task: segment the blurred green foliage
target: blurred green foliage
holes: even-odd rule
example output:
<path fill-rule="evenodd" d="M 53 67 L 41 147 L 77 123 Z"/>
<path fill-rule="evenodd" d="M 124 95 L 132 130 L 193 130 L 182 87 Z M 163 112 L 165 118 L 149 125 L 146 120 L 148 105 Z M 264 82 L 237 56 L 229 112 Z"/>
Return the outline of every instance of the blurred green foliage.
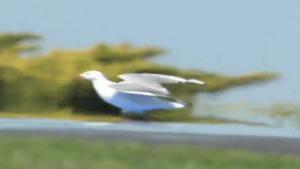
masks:
<path fill-rule="evenodd" d="M 226 76 L 214 73 L 210 73 L 198 70 L 183 70 L 173 67 L 155 63 L 152 58 L 160 56 L 166 52 L 160 48 L 148 46 L 142 47 L 137 47 L 127 43 L 116 45 L 98 44 L 88 49 L 80 50 L 64 50 L 60 49 L 54 50 L 46 54 L 34 55 L 28 52 L 24 57 L 24 53 L 38 48 L 36 43 L 40 36 L 30 33 L 4 33 L 0 35 L 0 111 L 25 112 L 45 112 L 54 111 L 62 109 L 70 109 L 74 112 L 91 113 L 106 113 L 119 114 L 118 109 L 107 104 L 100 100 L 91 87 L 90 83 L 84 81 L 76 80 L 77 75 L 82 72 L 93 69 L 99 70 L 113 80 L 118 80 L 116 75 L 127 72 L 148 72 L 175 75 L 185 77 L 200 79 L 206 82 L 207 86 L 187 85 L 183 88 L 182 85 L 170 85 L 171 92 L 172 90 L 175 96 L 183 99 L 192 104 L 194 96 L 200 92 L 217 92 L 234 87 L 271 81 L 277 77 L 277 74 L 261 72 L 242 76 Z M 186 116 L 191 108 L 190 106 L 186 110 L 176 111 L 172 114 L 176 117 Z"/>
<path fill-rule="evenodd" d="M 11 136 L 2 134 L 0 138 L 0 160 L 1 168 L 6 169 L 83 169 L 160 169 L 254 169 L 299 169 L 300 165 L 300 154 L 288 155 L 290 154 L 253 152 L 242 150 L 235 150 L 211 148 L 195 145 L 184 145 L 172 144 L 168 145 L 162 144 L 149 144 L 133 142 L 110 141 L 106 142 L 95 138 L 91 139 L 86 139 L 75 137 L 49 137 L 29 136 L 25 134 L 23 136 Z"/>

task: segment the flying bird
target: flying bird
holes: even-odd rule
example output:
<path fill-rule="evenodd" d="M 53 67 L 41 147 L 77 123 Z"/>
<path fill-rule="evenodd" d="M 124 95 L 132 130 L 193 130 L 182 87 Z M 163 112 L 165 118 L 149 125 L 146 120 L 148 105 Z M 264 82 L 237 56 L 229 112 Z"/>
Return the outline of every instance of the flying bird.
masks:
<path fill-rule="evenodd" d="M 142 114 L 146 112 L 157 110 L 163 110 L 176 109 L 185 107 L 184 103 L 180 101 L 172 99 L 169 92 L 162 84 L 181 83 L 191 83 L 199 85 L 205 84 L 204 82 L 199 80 L 193 79 L 186 79 L 179 77 L 168 75 L 157 74 L 149 73 L 130 73 L 118 75 L 123 81 L 119 82 L 114 82 L 107 79 L 101 72 L 95 70 L 91 70 L 83 73 L 79 75 L 80 77 L 91 81 L 94 88 L 96 92 L 104 101 L 121 109 L 122 113 L 133 113 Z"/>

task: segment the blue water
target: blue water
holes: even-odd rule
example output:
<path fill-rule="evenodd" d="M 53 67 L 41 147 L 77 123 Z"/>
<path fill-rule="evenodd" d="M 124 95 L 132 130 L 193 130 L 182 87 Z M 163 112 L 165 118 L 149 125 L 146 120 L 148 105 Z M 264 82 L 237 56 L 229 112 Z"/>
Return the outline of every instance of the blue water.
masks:
<path fill-rule="evenodd" d="M 291 127 L 281 127 L 259 126 L 252 126 L 241 124 L 203 124 L 181 123 L 171 123 L 149 122 L 123 122 L 119 123 L 101 122 L 92 122 L 70 121 L 61 120 L 39 119 L 0 119 L 0 131 L 4 130 L 5 131 L 28 131 L 32 130 L 36 132 L 41 131 L 56 131 L 57 134 L 60 131 L 68 131 L 69 135 L 72 131 L 91 133 L 95 133 L 103 131 L 115 131 L 130 132 L 154 134 L 156 133 L 167 134 L 180 134 L 207 135 L 205 134 L 214 135 L 226 135 L 249 136 L 277 137 L 290 138 L 300 138 L 300 132 L 298 129 Z M 155 137 L 151 138 L 154 139 Z"/>

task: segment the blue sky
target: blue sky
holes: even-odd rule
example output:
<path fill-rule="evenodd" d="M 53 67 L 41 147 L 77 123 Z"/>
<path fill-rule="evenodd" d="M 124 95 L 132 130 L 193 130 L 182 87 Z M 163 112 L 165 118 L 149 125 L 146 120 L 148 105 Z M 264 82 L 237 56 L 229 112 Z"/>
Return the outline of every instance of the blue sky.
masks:
<path fill-rule="evenodd" d="M 46 49 L 61 48 L 83 48 L 88 47 L 98 42 L 118 43 L 123 42 L 130 42 L 137 45 L 156 45 L 168 49 L 170 53 L 163 58 L 159 62 L 186 68 L 200 69 L 227 74 L 241 74 L 258 71 L 275 71 L 281 73 L 283 77 L 277 82 L 258 87 L 251 87 L 241 90 L 227 92 L 218 99 L 230 102 L 258 102 L 268 103 L 288 101 L 299 103 L 300 92 L 298 87 L 300 83 L 298 69 L 300 49 L 300 1 L 258 0 L 247 1 L 233 0 L 214 0 L 206 1 L 198 0 L 176 1 L 166 0 L 162 1 L 158 0 L 145 1 L 141 0 L 130 0 L 122 1 L 112 0 L 108 1 L 100 0 L 73 1 L 69 0 L 53 0 L 49 1 L 33 0 L 22 1 L 16 0 L 2 0 L 0 14 L 0 31 L 29 31 L 38 33 L 44 36 L 43 45 Z"/>

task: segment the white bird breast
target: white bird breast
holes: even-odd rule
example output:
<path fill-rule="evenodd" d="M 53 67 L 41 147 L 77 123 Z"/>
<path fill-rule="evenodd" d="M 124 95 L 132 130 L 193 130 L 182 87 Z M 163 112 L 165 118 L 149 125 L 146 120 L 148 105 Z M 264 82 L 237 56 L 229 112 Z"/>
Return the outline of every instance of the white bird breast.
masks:
<path fill-rule="evenodd" d="M 111 99 L 116 93 L 116 90 L 110 87 L 108 86 L 110 85 L 105 84 L 101 81 L 99 80 L 95 80 L 97 81 L 93 81 L 93 85 L 98 95 L 103 98 L 103 99 L 107 101 Z"/>

